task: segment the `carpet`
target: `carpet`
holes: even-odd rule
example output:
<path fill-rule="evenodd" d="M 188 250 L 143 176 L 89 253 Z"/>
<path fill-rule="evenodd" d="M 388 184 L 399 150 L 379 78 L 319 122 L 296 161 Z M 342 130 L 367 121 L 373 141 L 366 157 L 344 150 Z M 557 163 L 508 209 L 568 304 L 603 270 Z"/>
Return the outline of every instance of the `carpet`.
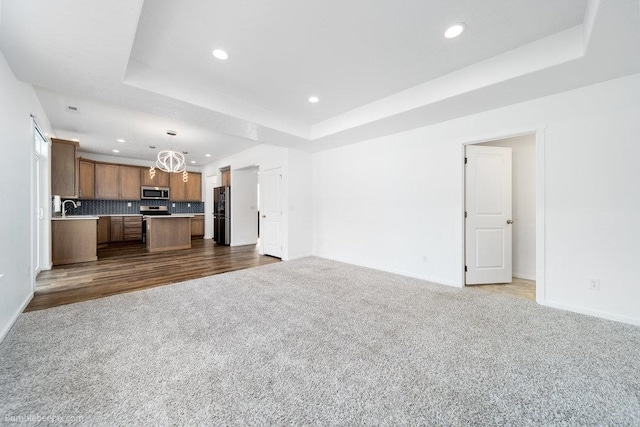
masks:
<path fill-rule="evenodd" d="M 317 258 L 305 258 L 21 315 L 0 347 L 0 423 L 30 422 L 105 425 L 180 425 L 184 424 L 267 425 L 299 424 L 336 425 L 640 425 L 640 328 L 540 306 L 532 302 L 470 288 L 460 289 Z"/>

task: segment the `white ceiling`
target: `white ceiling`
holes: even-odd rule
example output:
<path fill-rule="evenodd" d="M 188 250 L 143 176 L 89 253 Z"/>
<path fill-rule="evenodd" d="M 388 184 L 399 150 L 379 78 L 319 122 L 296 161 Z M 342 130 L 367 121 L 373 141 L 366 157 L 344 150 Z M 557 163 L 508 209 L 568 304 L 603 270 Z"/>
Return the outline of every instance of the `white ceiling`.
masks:
<path fill-rule="evenodd" d="M 105 154 L 118 147 L 124 157 L 150 160 L 155 153 L 148 146 L 164 147 L 169 144 L 187 152 L 198 165 L 265 143 L 316 151 L 408 129 L 585 85 L 640 71 L 640 13 L 638 0 L 410 0 L 238 1 L 202 0 L 111 0 L 107 2 L 68 0 L 1 0 L 0 47 L 17 77 L 34 85 L 58 138 L 79 138 L 82 151 Z M 441 37 L 448 24 L 465 21 L 469 29 L 458 39 L 448 40 Z M 230 59 L 223 63 L 210 55 L 214 47 L 227 50 Z M 170 142 L 164 132 L 168 129 L 179 131 L 175 141 Z M 306 101 L 311 94 L 321 98 L 316 105 Z M 79 113 L 66 112 L 67 105 L 78 107 Z M 125 144 L 116 143 L 117 138 L 127 139 Z"/>

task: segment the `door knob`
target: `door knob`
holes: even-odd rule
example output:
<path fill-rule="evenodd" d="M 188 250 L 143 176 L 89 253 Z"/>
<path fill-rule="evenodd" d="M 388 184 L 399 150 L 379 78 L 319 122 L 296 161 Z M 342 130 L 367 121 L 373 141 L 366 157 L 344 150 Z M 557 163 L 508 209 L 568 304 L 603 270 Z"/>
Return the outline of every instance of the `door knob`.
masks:
<path fill-rule="evenodd" d="M 512 224 L 515 222 L 513 220 L 509 219 L 505 222 L 507 222 L 507 224 Z"/>

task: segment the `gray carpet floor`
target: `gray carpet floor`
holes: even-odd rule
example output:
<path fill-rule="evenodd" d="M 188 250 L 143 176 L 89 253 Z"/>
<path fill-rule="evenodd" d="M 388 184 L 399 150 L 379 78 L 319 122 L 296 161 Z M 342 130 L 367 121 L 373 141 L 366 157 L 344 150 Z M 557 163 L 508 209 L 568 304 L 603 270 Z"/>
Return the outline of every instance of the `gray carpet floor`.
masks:
<path fill-rule="evenodd" d="M 22 315 L 0 346 L 0 424 L 25 419 L 100 425 L 182 425 L 186 424 L 241 425 L 613 425 L 640 425 L 640 328 L 539 306 L 532 302 L 470 288 L 459 289 L 316 258 L 306 258 Z"/>

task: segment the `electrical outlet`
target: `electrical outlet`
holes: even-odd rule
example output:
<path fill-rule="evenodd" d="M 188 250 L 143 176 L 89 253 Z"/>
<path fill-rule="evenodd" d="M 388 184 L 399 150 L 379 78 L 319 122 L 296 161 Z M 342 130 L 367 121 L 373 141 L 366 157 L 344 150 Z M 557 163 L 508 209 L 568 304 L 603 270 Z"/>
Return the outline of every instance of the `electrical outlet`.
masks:
<path fill-rule="evenodd" d="M 175 203 L 172 203 L 172 207 L 175 208 Z"/>
<path fill-rule="evenodd" d="M 188 203 L 187 206 L 189 209 L 191 207 L 191 203 Z"/>
<path fill-rule="evenodd" d="M 81 201 L 77 201 L 76 203 L 77 207 L 81 207 L 82 206 L 82 202 Z"/>
<path fill-rule="evenodd" d="M 132 207 L 132 203 L 130 202 L 128 202 L 127 205 L 127 207 Z"/>
<path fill-rule="evenodd" d="M 426 263 L 424 264 L 428 263 L 428 256 L 424 255 L 422 258 L 423 263 Z"/>
<path fill-rule="evenodd" d="M 591 290 L 595 290 L 599 291 L 601 288 L 600 279 L 590 279 L 589 284 L 589 289 Z"/>

